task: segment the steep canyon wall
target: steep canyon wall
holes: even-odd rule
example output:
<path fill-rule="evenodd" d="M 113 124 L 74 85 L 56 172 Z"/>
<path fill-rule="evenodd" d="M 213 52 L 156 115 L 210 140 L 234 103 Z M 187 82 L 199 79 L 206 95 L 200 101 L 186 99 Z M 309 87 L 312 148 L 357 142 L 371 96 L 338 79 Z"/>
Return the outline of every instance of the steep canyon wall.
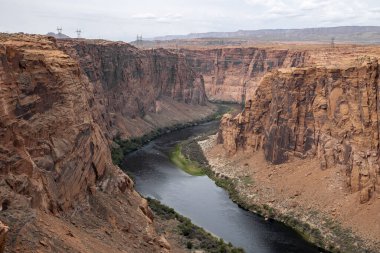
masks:
<path fill-rule="evenodd" d="M 167 126 L 183 120 L 194 120 L 213 111 L 207 103 L 202 77 L 194 73 L 186 64 L 184 60 L 164 50 L 149 52 L 140 51 L 125 43 L 98 41 L 57 41 L 53 38 L 40 36 L 19 34 L 15 35 L 1 34 L 0 39 L 0 144 L 0 220 L 10 227 L 1 226 L 0 247 L 2 247 L 7 230 L 6 252 L 156 252 L 167 251 L 168 247 L 154 229 L 152 222 L 153 217 L 146 203 L 134 189 L 132 180 L 112 163 L 109 145 L 115 135 L 119 134 L 125 137 L 141 135 L 158 127 Z M 193 109 L 199 111 L 192 114 Z"/>
<path fill-rule="evenodd" d="M 217 49 L 187 50 L 183 49 L 179 51 L 185 57 L 188 64 L 192 66 L 195 71 L 203 76 L 207 95 L 210 100 L 243 103 L 249 98 L 252 97 L 258 85 L 263 77 L 266 73 L 280 68 L 291 67 L 302 67 L 309 58 L 306 50 L 275 49 L 271 48 L 250 48 L 223 48 Z"/>
<path fill-rule="evenodd" d="M 266 160 L 274 164 L 285 163 L 291 155 L 301 158 L 319 157 L 321 169 L 325 169 L 341 165 L 346 173 L 346 181 L 352 192 L 361 191 L 360 198 L 361 203 L 368 201 L 375 191 L 380 191 L 379 178 L 379 127 L 378 123 L 379 111 L 379 66 L 376 58 L 364 62 L 359 66 L 354 66 L 346 68 L 323 68 L 319 67 L 280 69 L 266 75 L 260 83 L 253 96 L 248 99 L 243 112 L 234 118 L 230 114 L 223 117 L 219 134 L 219 141 L 231 155 L 240 150 L 252 152 L 264 149 Z"/>
<path fill-rule="evenodd" d="M 89 81 L 94 87 L 95 104 L 99 107 L 101 117 L 96 120 L 104 127 L 105 133 L 120 134 L 126 137 L 153 130 L 157 125 L 162 126 L 167 125 L 174 119 L 181 121 L 188 121 L 192 118 L 185 118 L 181 109 L 177 114 L 170 111 L 170 118 L 165 115 L 165 107 L 175 107 L 176 102 L 193 105 L 206 106 L 207 99 L 202 76 L 191 70 L 183 58 L 178 55 L 162 49 L 142 51 L 123 42 L 63 40 L 58 42 L 61 49 L 79 61 L 80 65 Z M 148 120 L 161 112 L 160 117 L 170 122 L 166 122 L 159 119 Z M 145 129 L 141 133 L 137 128 Z M 135 128 L 131 128 L 134 124 Z"/>
<path fill-rule="evenodd" d="M 5 225 L 0 224 L 0 251 L 7 233 L 6 252 L 151 252 L 169 251 L 165 241 L 153 228 L 153 217 L 146 203 L 133 188 L 133 182 L 111 161 L 110 146 L 114 137 L 128 138 L 143 135 L 158 128 L 196 120 L 211 114 L 215 109 L 207 99 L 245 103 L 245 110 L 235 118 L 227 114 L 222 118 L 219 140 L 232 155 L 240 149 L 250 153 L 263 149 L 267 160 L 275 164 L 286 162 L 289 157 L 319 157 L 322 170 L 341 165 L 346 173 L 347 184 L 353 192 L 361 191 L 361 201 L 365 202 L 379 190 L 378 175 L 379 134 L 378 119 L 378 83 L 379 67 L 376 59 L 360 59 L 360 63 L 349 67 L 316 67 L 315 62 L 325 63 L 323 58 L 317 58 L 306 49 L 234 48 L 168 51 L 163 49 L 139 50 L 127 43 L 98 40 L 57 40 L 44 36 L 0 34 L 0 219 Z"/>

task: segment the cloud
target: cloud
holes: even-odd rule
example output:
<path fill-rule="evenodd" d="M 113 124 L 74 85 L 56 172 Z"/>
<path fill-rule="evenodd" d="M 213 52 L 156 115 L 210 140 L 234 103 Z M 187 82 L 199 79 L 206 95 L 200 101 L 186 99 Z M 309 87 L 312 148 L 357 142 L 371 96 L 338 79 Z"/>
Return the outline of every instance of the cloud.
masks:
<path fill-rule="evenodd" d="M 170 13 L 160 17 L 159 16 L 158 21 L 172 21 L 170 22 L 178 21 L 182 20 L 183 16 L 180 14 L 176 14 Z"/>
<path fill-rule="evenodd" d="M 132 14 L 132 18 L 137 19 L 158 19 L 158 16 L 154 15 L 156 14 L 148 13 L 138 13 L 133 15 Z"/>
<path fill-rule="evenodd" d="M 319 9 L 324 8 L 329 4 L 329 1 L 317 0 L 302 0 L 304 1 L 300 1 L 299 5 L 299 9 L 303 11 L 310 11 Z"/>
<path fill-rule="evenodd" d="M 280 0 L 269 0 L 265 1 L 251 0 L 244 0 L 246 3 L 253 6 L 262 7 L 263 9 L 261 10 L 259 15 L 255 15 L 255 19 L 258 20 L 269 21 L 275 19 L 281 19 L 301 17 L 305 15 L 304 11 L 299 11 L 294 5 L 289 3 L 290 2 L 285 3 L 284 1 Z"/>
<path fill-rule="evenodd" d="M 132 19 L 138 19 L 151 21 L 163 23 L 169 23 L 179 21 L 181 20 L 183 16 L 179 14 L 167 13 L 169 14 L 161 15 L 161 16 L 151 13 L 136 13 L 131 16 Z"/>
<path fill-rule="evenodd" d="M 278 5 L 275 5 L 266 12 L 266 14 L 271 16 L 272 17 L 288 17 L 296 15 L 301 15 L 301 13 L 298 13 L 297 10 L 294 9 L 282 3 L 278 3 Z"/>
<path fill-rule="evenodd" d="M 281 0 L 245 0 L 243 1 L 249 5 L 256 6 L 264 6 L 268 7 L 281 6 L 285 6 L 285 3 Z"/>
<path fill-rule="evenodd" d="M 375 13 L 375 14 L 379 13 L 380 15 L 380 8 L 378 8 L 369 10 L 371 13 Z"/>
<path fill-rule="evenodd" d="M 295 28 L 347 25 L 379 25 L 380 15 L 380 0 L 374 0 L 221 0 L 164 0 L 160 1 L 152 0 L 137 1 L 113 0 L 104 1 L 100 0 L 33 0 L 19 0 L 15 1 L 5 0 L 0 0 L 1 7 L 5 10 L 0 16 L 1 31 L 40 33 L 46 33 L 53 30 L 58 26 L 62 26 L 64 30 L 75 35 L 74 30 L 79 27 L 89 36 L 111 39 L 134 39 L 135 34 L 143 34 L 145 38 L 169 34 L 183 34 L 213 31 L 219 32 L 228 31 L 262 29 Z M 18 18 L 14 19 L 16 13 Z"/>

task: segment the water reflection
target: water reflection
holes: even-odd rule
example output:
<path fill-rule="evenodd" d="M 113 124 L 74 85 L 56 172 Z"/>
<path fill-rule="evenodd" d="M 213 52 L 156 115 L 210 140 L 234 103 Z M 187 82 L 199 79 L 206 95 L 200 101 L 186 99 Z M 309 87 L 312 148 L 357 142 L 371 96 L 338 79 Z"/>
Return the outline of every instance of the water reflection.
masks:
<path fill-rule="evenodd" d="M 218 187 L 207 176 L 197 177 L 186 174 L 171 163 L 168 157 L 169 152 L 179 141 L 184 140 L 193 135 L 198 134 L 217 127 L 217 123 L 213 122 L 168 134 L 152 142 L 140 150 L 128 155 L 124 166 L 134 177 L 137 190 L 144 196 L 152 197 L 173 208 L 181 214 L 190 218 L 193 222 L 236 246 L 244 248 L 246 252 L 265 253 L 316 253 L 320 251 L 305 241 L 292 230 L 276 222 L 269 222 L 254 214 L 240 208 L 230 200 L 227 193 L 222 189 Z"/>

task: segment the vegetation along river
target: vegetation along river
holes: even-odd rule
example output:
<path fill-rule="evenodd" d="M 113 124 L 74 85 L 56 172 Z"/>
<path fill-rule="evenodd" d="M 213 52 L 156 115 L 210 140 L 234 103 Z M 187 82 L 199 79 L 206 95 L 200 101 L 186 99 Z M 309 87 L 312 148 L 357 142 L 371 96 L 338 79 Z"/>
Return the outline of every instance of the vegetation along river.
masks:
<path fill-rule="evenodd" d="M 123 166 L 125 170 L 134 177 L 136 190 L 144 196 L 156 199 L 164 204 L 173 208 L 179 213 L 191 219 L 194 223 L 235 246 L 243 248 L 246 252 L 253 253 L 316 253 L 320 252 L 317 248 L 307 242 L 293 230 L 275 221 L 267 221 L 262 217 L 238 207 L 238 205 L 231 201 L 226 191 L 218 186 L 207 176 L 193 176 L 186 173 L 174 165 L 170 159 L 170 153 L 178 143 L 211 130 L 216 130 L 219 122 L 213 121 L 166 134 L 152 141 L 140 149 L 127 155 Z"/>

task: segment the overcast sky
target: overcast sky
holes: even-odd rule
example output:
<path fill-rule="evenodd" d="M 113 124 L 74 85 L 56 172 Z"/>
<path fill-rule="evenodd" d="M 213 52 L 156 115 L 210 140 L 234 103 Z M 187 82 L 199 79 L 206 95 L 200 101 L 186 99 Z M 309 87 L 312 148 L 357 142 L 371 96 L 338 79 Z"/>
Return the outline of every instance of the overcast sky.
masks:
<path fill-rule="evenodd" d="M 56 32 L 56 26 L 61 26 L 65 34 L 75 37 L 75 29 L 80 28 L 83 32 L 83 36 L 89 38 L 100 38 L 130 41 L 135 39 L 137 34 L 141 34 L 145 37 L 150 37 L 173 34 L 186 34 L 196 32 L 229 31 L 274 28 L 296 28 L 350 25 L 380 25 L 380 0 L 0 0 L 0 32 L 21 32 L 45 34 L 50 31 Z"/>

